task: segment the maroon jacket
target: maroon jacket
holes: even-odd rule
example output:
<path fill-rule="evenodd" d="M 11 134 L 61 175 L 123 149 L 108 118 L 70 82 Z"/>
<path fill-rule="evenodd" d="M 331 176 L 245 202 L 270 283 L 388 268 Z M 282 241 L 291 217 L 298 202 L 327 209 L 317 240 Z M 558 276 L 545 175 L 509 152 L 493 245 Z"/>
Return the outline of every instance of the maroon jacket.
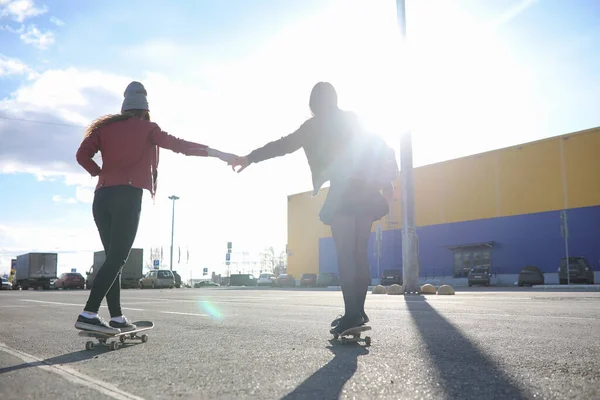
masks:
<path fill-rule="evenodd" d="M 156 179 L 159 156 L 159 146 L 189 156 L 202 156 L 206 158 L 208 146 L 180 139 L 165 132 L 155 123 L 135 118 L 122 121 L 114 122 L 101 127 L 85 138 L 82 142 L 76 154 L 77 161 L 92 177 L 99 176 L 96 190 L 103 187 L 119 185 L 129 185 L 139 188 L 149 190 L 154 198 L 156 190 Z M 102 156 L 102 168 L 92 159 L 99 150 Z"/>

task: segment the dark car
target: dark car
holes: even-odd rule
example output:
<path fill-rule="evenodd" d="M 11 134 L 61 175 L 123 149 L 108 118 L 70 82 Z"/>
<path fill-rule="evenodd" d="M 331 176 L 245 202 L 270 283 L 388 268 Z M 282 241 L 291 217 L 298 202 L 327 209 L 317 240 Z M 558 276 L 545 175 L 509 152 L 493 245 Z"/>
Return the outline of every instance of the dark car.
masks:
<path fill-rule="evenodd" d="M 305 287 L 312 287 L 316 286 L 317 280 L 317 274 L 311 273 L 306 273 L 301 276 L 300 282 L 300 286 Z"/>
<path fill-rule="evenodd" d="M 73 288 L 80 289 L 84 289 L 85 285 L 85 278 L 79 273 L 63 273 L 55 280 L 54 285 L 55 288 L 69 289 Z"/>
<path fill-rule="evenodd" d="M 178 271 L 172 271 L 172 272 L 174 276 L 175 282 L 175 286 L 176 288 L 180 288 L 181 286 L 181 281 L 182 283 L 181 276 L 176 272 Z"/>
<path fill-rule="evenodd" d="M 403 281 L 402 270 L 400 269 L 385 269 L 382 273 L 380 277 L 380 281 L 382 286 L 388 286 L 394 284 L 402 285 Z"/>
<path fill-rule="evenodd" d="M 470 270 L 467 277 L 468 279 L 468 286 L 471 287 L 472 285 L 479 284 L 486 286 L 490 286 L 490 282 L 491 274 L 488 267 L 475 267 Z"/>
<path fill-rule="evenodd" d="M 205 280 L 205 281 L 196 282 L 194 285 L 194 288 L 211 287 L 217 287 L 221 286 L 219 284 L 209 280 Z"/>
<path fill-rule="evenodd" d="M 291 275 L 287 274 L 283 274 L 278 276 L 274 282 L 274 286 L 279 287 L 295 287 L 296 285 L 296 278 Z"/>
<path fill-rule="evenodd" d="M 257 286 L 257 278 L 255 277 L 251 274 L 232 274 L 229 278 L 229 286 Z"/>
<path fill-rule="evenodd" d="M 569 277 L 570 283 L 575 283 L 594 284 L 594 273 L 593 268 L 585 257 L 569 257 Z M 568 284 L 566 272 L 566 257 L 563 257 L 558 271 L 559 273 L 559 284 Z"/>
<path fill-rule="evenodd" d="M 335 286 L 340 286 L 340 283 L 339 278 L 337 273 L 334 273 L 329 272 L 325 273 L 320 273 L 318 276 L 317 280 L 316 285 L 320 287 Z"/>
<path fill-rule="evenodd" d="M 536 266 L 526 266 L 519 272 L 517 284 L 521 287 L 527 285 L 527 286 L 540 285 L 544 285 L 545 281 L 544 275 L 540 269 Z"/>

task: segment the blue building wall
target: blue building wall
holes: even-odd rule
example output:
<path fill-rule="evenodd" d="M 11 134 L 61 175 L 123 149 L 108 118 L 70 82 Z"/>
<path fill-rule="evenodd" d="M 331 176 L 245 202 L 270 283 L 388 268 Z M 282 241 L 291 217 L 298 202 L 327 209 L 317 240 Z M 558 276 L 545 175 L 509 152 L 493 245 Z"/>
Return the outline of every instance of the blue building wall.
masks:
<path fill-rule="evenodd" d="M 516 274 L 526 265 L 537 265 L 543 272 L 550 273 L 557 272 L 561 257 L 565 257 L 565 244 L 561 232 L 560 210 L 548 212 L 418 227 L 417 231 L 419 238 L 419 255 L 421 264 L 420 277 L 453 276 L 453 253 L 446 247 L 483 242 L 493 242 L 492 253 L 492 271 L 497 274 Z M 597 272 L 600 268 L 600 206 L 568 209 L 569 251 L 570 256 L 582 256 L 587 258 Z M 379 271 L 388 268 L 401 268 L 402 262 L 401 230 L 383 231 L 382 254 Z M 337 272 L 337 259 L 332 238 L 322 238 L 319 242 L 319 272 Z M 372 279 L 379 276 L 374 250 L 375 234 L 371 234 L 369 242 L 369 257 Z"/>

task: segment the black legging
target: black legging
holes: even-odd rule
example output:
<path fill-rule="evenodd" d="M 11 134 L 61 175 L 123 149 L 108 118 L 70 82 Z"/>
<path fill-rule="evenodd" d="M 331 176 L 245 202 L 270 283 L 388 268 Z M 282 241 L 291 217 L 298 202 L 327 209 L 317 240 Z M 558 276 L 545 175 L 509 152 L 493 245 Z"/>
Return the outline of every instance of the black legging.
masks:
<path fill-rule="evenodd" d="M 105 296 L 107 303 L 111 317 L 122 316 L 120 301 L 121 277 L 121 271 L 128 258 L 136 236 L 139 223 L 143 193 L 142 189 L 124 185 L 102 188 L 96 191 L 92 208 L 95 222 L 97 226 L 104 249 L 106 258 L 103 264 L 99 269 L 94 279 L 89 297 L 84 310 L 90 312 L 97 313 Z"/>
<path fill-rule="evenodd" d="M 367 248 L 373 222 L 373 217 L 366 215 L 338 215 L 333 218 L 331 225 L 332 234 L 335 244 L 337 256 L 339 273 L 345 306 L 345 315 L 350 317 L 364 312 L 364 305 L 370 281 L 370 272 Z"/>

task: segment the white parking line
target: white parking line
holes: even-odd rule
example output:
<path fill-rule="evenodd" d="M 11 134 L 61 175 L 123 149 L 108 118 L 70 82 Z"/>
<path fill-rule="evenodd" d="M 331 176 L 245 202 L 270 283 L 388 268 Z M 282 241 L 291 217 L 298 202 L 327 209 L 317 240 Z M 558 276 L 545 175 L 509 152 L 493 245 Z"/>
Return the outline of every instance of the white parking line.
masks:
<path fill-rule="evenodd" d="M 21 299 L 21 301 L 32 302 L 36 303 L 51 304 L 61 305 L 76 306 L 82 307 L 86 305 L 82 304 L 68 303 L 57 302 L 43 301 L 39 300 L 25 299 Z M 124 307 L 120 307 L 124 310 L 139 311 L 146 311 L 142 309 Z M 107 308 L 107 306 L 100 306 L 103 308 Z"/>
<path fill-rule="evenodd" d="M 27 364 L 32 363 L 41 369 L 59 375 L 68 381 L 76 384 L 88 387 L 101 393 L 118 400 L 143 400 L 143 398 L 123 391 L 111 384 L 93 378 L 61 365 L 55 365 L 44 362 L 43 360 L 23 352 L 10 348 L 3 343 L 0 343 L 0 351 L 4 352 L 20 359 Z"/>
<path fill-rule="evenodd" d="M 178 312 L 168 311 L 159 311 L 162 313 L 167 314 L 185 315 L 192 316 L 196 316 L 207 317 L 210 316 L 206 314 L 194 313 Z"/>
<path fill-rule="evenodd" d="M 152 310 L 133 308 L 122 307 L 123 310 L 144 311 L 159 313 L 166 314 L 172 314 L 183 315 L 196 316 L 207 317 L 210 315 L 197 313 L 176 312 L 172 311 Z M 21 301 L 33 302 L 37 303 L 48 304 L 61 305 L 76 306 L 83 307 L 83 305 L 81 304 L 54 302 L 26 299 L 21 299 Z M 106 308 L 106 305 L 101 307 Z"/>

